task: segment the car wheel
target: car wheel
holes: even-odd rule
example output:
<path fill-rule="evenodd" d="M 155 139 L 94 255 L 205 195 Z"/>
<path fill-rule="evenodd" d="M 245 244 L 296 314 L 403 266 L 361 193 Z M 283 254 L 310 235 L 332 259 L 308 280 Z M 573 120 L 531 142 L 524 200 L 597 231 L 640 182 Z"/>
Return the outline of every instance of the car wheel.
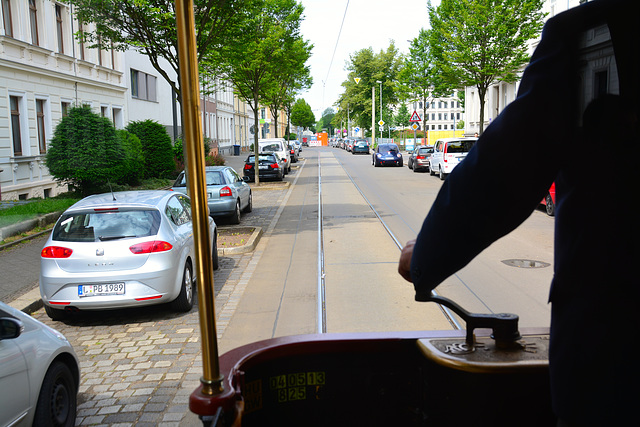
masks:
<path fill-rule="evenodd" d="M 398 166 L 401 167 L 403 167 L 403 161 L 399 161 L 401 162 L 398 162 Z"/>
<path fill-rule="evenodd" d="M 241 212 L 240 203 L 239 199 L 238 201 L 237 199 L 236 204 L 234 211 L 231 215 L 230 218 L 230 222 L 234 224 L 239 224 L 240 222 Z"/>
<path fill-rule="evenodd" d="M 409 169 L 413 169 L 412 163 L 410 159 L 407 164 Z"/>
<path fill-rule="evenodd" d="M 48 316 L 53 320 L 56 321 L 60 321 L 64 320 L 68 317 L 68 313 L 63 310 L 56 309 L 51 307 L 47 305 L 44 305 L 45 311 Z"/>
<path fill-rule="evenodd" d="M 547 194 L 546 199 L 545 197 L 546 211 L 547 215 L 552 216 L 556 215 L 555 214 L 555 205 L 552 198 L 550 194 Z"/>
<path fill-rule="evenodd" d="M 415 166 L 412 168 L 414 173 L 419 172 L 418 168 L 416 168 Z"/>
<path fill-rule="evenodd" d="M 219 266 L 219 257 L 217 249 L 217 231 L 215 231 L 216 234 L 214 235 L 212 249 L 212 269 L 214 270 L 218 270 Z"/>
<path fill-rule="evenodd" d="M 246 213 L 252 212 L 252 193 L 250 192 L 249 194 L 248 203 L 244 210 Z"/>
<path fill-rule="evenodd" d="M 192 267 L 190 261 L 187 261 L 184 269 L 180 292 L 177 298 L 172 303 L 174 310 L 182 312 L 190 311 L 193 306 L 194 300 L 194 287 L 192 271 Z"/>
<path fill-rule="evenodd" d="M 440 180 L 444 180 L 446 176 L 441 167 L 439 169 L 439 176 Z"/>
<path fill-rule="evenodd" d="M 48 370 L 44 378 L 38 399 L 33 424 L 35 426 L 68 426 L 70 427 L 75 425 L 77 401 L 77 393 L 76 384 L 70 369 L 67 365 L 59 361 L 54 361 Z"/>
<path fill-rule="evenodd" d="M 435 172 L 431 166 L 429 168 L 429 172 L 430 176 L 434 176 L 435 174 Z"/>

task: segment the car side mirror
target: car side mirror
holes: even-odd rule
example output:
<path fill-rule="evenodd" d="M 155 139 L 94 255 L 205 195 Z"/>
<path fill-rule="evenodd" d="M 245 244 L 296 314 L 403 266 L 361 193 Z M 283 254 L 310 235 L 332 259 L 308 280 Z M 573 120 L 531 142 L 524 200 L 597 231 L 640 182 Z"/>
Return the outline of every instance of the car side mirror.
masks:
<path fill-rule="evenodd" d="M 23 323 L 17 319 L 13 318 L 0 318 L 0 340 L 10 339 L 14 339 L 20 336 L 24 329 Z"/>

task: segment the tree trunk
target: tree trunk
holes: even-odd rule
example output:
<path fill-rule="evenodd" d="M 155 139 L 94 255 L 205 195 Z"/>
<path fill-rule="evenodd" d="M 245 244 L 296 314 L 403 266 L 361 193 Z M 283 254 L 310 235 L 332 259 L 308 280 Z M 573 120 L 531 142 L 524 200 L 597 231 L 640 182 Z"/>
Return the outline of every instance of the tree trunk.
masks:
<path fill-rule="evenodd" d="M 478 92 L 480 105 L 479 126 L 479 130 L 478 134 L 480 135 L 483 133 L 484 127 L 484 114 L 485 100 L 485 96 L 487 91 L 487 87 L 478 87 Z"/>
<path fill-rule="evenodd" d="M 257 93 L 254 96 L 254 105 L 252 106 L 254 114 L 254 169 L 255 185 L 258 186 L 260 185 L 259 174 L 259 152 L 258 141 L 259 137 L 258 132 L 258 126 L 259 121 L 258 116 L 258 98 Z"/>

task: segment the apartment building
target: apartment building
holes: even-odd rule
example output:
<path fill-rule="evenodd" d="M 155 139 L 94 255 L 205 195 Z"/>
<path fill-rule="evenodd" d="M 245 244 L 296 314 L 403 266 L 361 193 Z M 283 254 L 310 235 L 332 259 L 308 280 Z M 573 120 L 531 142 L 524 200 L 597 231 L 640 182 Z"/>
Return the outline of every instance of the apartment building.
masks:
<path fill-rule="evenodd" d="M 6 200 L 53 196 L 67 189 L 54 182 L 45 165 L 45 155 L 56 125 L 73 105 L 90 105 L 94 110 L 110 118 L 119 128 L 125 124 L 125 101 L 126 83 L 122 53 L 112 50 L 89 49 L 74 40 L 73 33 L 83 28 L 73 19 L 70 5 L 48 0 L 1 0 L 0 55 L 0 196 Z"/>

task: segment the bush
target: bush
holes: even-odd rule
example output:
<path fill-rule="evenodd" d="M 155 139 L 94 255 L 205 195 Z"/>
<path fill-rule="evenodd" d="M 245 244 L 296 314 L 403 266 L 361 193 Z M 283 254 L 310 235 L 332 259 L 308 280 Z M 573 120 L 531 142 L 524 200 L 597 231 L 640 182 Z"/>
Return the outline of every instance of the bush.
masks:
<path fill-rule="evenodd" d="M 177 139 L 174 143 L 173 148 L 173 152 L 176 162 L 176 163 L 184 165 L 184 150 L 183 143 L 182 139 Z M 206 158 L 211 150 L 211 140 L 207 137 L 205 137 L 203 142 L 204 146 L 204 152 Z"/>
<path fill-rule="evenodd" d="M 216 154 L 212 156 L 206 156 L 205 159 L 205 165 L 208 166 L 221 166 L 225 165 L 225 160 L 223 156 L 219 154 Z"/>
<path fill-rule="evenodd" d="M 142 152 L 144 160 L 143 178 L 161 178 L 171 176 L 175 170 L 174 155 L 170 137 L 163 125 L 157 122 L 149 120 L 139 121 L 129 123 L 126 130 L 134 134 L 140 139 L 142 147 Z"/>
<path fill-rule="evenodd" d="M 143 171 L 140 166 L 144 163 L 144 158 L 142 152 L 142 145 L 140 139 L 134 134 L 124 130 L 117 130 L 116 134 L 124 151 L 124 169 L 122 178 L 117 182 L 123 184 L 138 185 L 143 177 Z"/>
<path fill-rule="evenodd" d="M 110 121 L 92 112 L 89 106 L 73 107 L 67 116 L 62 119 L 56 127 L 54 134 L 46 154 L 46 165 L 52 175 L 56 180 L 68 183 L 77 188 L 82 195 L 89 195 L 93 188 L 109 181 L 116 182 L 122 179 L 125 173 L 125 153 L 116 134 L 116 130 Z"/>

